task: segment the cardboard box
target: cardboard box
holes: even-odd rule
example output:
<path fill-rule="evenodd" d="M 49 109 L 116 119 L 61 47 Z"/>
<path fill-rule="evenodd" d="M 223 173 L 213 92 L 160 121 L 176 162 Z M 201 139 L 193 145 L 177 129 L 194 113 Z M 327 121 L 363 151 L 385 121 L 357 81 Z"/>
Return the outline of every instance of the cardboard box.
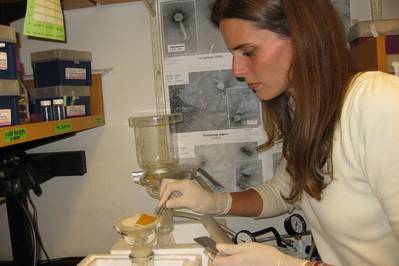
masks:
<path fill-rule="evenodd" d="M 65 85 L 72 86 L 87 86 L 91 85 L 91 52 L 62 49 L 56 49 L 31 53 L 32 66 L 36 88 L 45 87 Z"/>
<path fill-rule="evenodd" d="M 381 36 L 386 36 L 399 35 L 399 19 L 389 19 L 385 20 L 378 20 L 360 21 L 350 27 L 348 34 L 348 41 L 351 42 L 355 41 L 357 39 L 367 37 L 376 37 L 376 35 Z"/>

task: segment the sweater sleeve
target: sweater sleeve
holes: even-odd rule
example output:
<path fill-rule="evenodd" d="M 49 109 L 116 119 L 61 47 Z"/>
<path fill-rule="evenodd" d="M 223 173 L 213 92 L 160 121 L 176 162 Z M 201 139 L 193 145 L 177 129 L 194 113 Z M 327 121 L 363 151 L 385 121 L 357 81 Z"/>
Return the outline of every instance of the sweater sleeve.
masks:
<path fill-rule="evenodd" d="M 271 217 L 280 215 L 284 213 L 291 212 L 295 206 L 286 202 L 281 196 L 287 197 L 291 190 L 291 178 L 286 170 L 286 161 L 283 159 L 278 167 L 274 176 L 271 180 L 261 185 L 253 187 L 251 188 L 258 192 L 262 199 L 263 202 L 262 213 L 256 218 Z"/>
<path fill-rule="evenodd" d="M 364 144 L 363 147 L 359 147 L 359 158 L 366 175 L 371 188 L 380 202 L 394 233 L 396 237 L 399 241 L 399 164 L 398 160 L 399 156 L 399 79 L 392 75 L 380 73 L 373 79 L 368 80 L 363 86 L 356 98 L 354 104 L 357 105 L 355 119 L 358 126 L 359 136 Z"/>

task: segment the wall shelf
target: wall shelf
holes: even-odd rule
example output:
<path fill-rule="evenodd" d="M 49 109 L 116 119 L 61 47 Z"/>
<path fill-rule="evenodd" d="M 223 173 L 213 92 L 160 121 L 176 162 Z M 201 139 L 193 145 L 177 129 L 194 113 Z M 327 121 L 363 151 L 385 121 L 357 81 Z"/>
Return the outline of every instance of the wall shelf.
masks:
<path fill-rule="evenodd" d="M 39 153 L 32 155 L 25 152 L 27 146 L 34 144 L 54 141 L 72 135 L 76 132 L 105 125 L 103 102 L 102 85 L 102 73 L 92 74 L 92 84 L 90 88 L 90 98 L 91 116 L 78 117 L 54 121 L 31 123 L 5 127 L 0 127 L 0 170 L 2 175 L 0 179 L 0 196 L 7 197 L 1 201 L 7 203 L 7 212 L 14 263 L 16 265 L 31 265 L 35 260 L 35 246 L 40 246 L 33 242 L 36 238 L 32 237 L 32 228 L 28 227 L 29 221 L 28 214 L 23 210 L 28 208 L 26 204 L 28 191 L 32 190 L 39 197 L 42 192 L 40 184 L 56 176 L 80 176 L 86 174 L 86 160 L 84 151 L 75 151 L 52 153 Z M 25 80 L 28 88 L 34 88 L 34 80 Z"/>
<path fill-rule="evenodd" d="M 92 74 L 92 85 L 90 91 L 91 94 L 90 101 L 92 116 L 87 116 L 53 121 L 33 123 L 17 125 L 14 126 L 0 127 L 0 148 L 22 143 L 51 137 L 80 131 L 105 125 L 103 102 L 101 74 Z M 33 81 L 29 81 L 27 85 L 31 88 L 33 85 Z"/>

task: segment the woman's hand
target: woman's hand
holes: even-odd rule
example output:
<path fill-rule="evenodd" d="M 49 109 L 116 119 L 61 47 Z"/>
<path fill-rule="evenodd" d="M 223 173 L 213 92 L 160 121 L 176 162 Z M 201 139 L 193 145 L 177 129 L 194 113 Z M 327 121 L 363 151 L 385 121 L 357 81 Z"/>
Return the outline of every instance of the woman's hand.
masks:
<path fill-rule="evenodd" d="M 224 214 L 228 212 L 231 207 L 231 197 L 229 193 L 215 193 L 207 191 L 198 184 L 190 180 L 163 179 L 161 184 L 160 193 L 160 199 L 158 205 L 160 207 L 165 201 L 167 208 L 188 208 L 195 212 L 203 214 Z M 169 196 L 173 193 L 181 196 L 177 197 L 173 196 L 168 200 Z"/>
<path fill-rule="evenodd" d="M 217 255 L 213 260 L 213 266 L 240 266 L 244 265 L 257 266 L 304 266 L 308 261 L 290 256 L 285 254 L 281 252 L 276 248 L 272 246 L 267 245 L 258 243 L 242 243 L 237 245 L 229 244 L 217 244 L 217 248 L 222 255 Z"/>

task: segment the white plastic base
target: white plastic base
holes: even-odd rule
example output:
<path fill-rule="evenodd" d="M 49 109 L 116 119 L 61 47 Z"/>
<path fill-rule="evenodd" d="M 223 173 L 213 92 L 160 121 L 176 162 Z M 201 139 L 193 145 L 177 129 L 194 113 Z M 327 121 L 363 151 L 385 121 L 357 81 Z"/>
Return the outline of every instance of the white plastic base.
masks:
<path fill-rule="evenodd" d="M 198 266 L 207 266 L 209 258 L 203 247 L 200 246 L 192 240 L 195 238 L 202 236 L 209 236 L 208 232 L 202 224 L 198 222 L 186 222 L 182 223 L 174 223 L 173 237 L 176 244 L 160 247 L 153 248 L 155 258 L 154 262 L 154 266 L 160 265 L 164 266 L 173 265 L 182 265 L 185 256 L 189 256 L 189 258 L 196 257 L 199 262 Z M 131 262 L 128 257 L 130 253 L 130 247 L 126 244 L 122 238 L 121 238 L 114 243 L 114 244 L 111 248 L 110 254 L 96 254 L 88 256 L 80 263 L 77 265 L 82 266 L 123 266 L 127 265 L 131 266 Z M 165 256 L 171 256 L 175 259 L 171 260 L 163 260 L 161 265 L 158 259 L 161 257 L 165 259 Z M 178 261 L 176 258 L 181 258 L 183 255 L 183 260 Z M 186 264 L 189 265 L 198 265 L 196 264 Z"/>
<path fill-rule="evenodd" d="M 132 266 L 132 263 L 129 258 L 125 255 L 113 255 L 100 254 L 96 255 L 92 255 L 88 256 L 77 265 L 79 266 Z M 154 266 L 201 266 L 201 260 L 200 256 L 196 255 L 187 255 L 169 254 L 167 255 L 155 255 L 154 260 Z"/>
<path fill-rule="evenodd" d="M 205 236 L 209 236 L 208 232 L 202 224 L 198 222 L 185 222 L 183 223 L 174 223 L 173 237 L 176 244 L 165 247 L 157 248 L 153 250 L 155 255 L 160 254 L 196 254 L 201 256 L 202 260 L 202 265 L 208 265 L 208 256 L 205 252 L 203 247 L 200 246 L 192 240 L 197 237 Z M 111 247 L 111 254 L 120 255 L 130 255 L 130 247 L 122 240 L 124 239 L 120 239 Z"/>
<path fill-rule="evenodd" d="M 193 239 L 197 237 L 205 236 L 209 236 L 208 232 L 202 224 L 198 222 L 194 222 L 190 223 L 184 222 L 186 223 L 175 223 L 173 231 L 173 238 L 176 244 L 179 245 L 194 244 L 194 246 L 198 246 Z M 111 254 L 123 254 L 127 255 L 130 254 L 130 248 L 121 237 L 114 244 L 111 248 Z"/>

